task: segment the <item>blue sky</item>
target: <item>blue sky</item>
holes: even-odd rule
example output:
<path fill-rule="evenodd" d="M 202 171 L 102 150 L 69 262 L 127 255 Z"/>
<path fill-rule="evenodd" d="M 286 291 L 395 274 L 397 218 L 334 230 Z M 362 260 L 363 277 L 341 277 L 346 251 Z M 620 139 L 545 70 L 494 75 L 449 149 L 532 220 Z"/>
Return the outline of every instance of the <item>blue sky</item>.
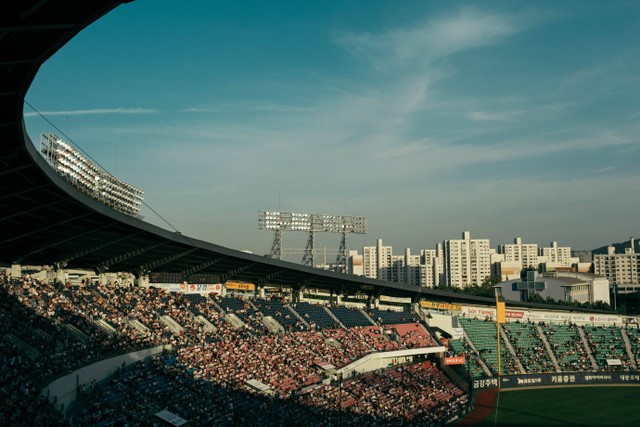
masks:
<path fill-rule="evenodd" d="M 590 249 L 638 235 L 640 197 L 640 3 L 633 1 L 460 2 L 356 0 L 346 1 L 196 1 L 140 0 L 121 6 L 83 31 L 42 67 L 25 99 L 58 127 L 57 131 L 25 106 L 27 129 L 36 144 L 42 132 L 63 132 L 107 170 L 144 190 L 146 202 L 183 233 L 237 249 L 268 253 L 272 234 L 257 227 L 257 212 L 263 210 L 368 216 L 369 234 L 350 238 L 350 247 L 360 249 L 380 238 L 399 253 L 407 246 L 415 252 L 470 230 L 474 238 L 490 238 L 493 247 L 517 237 L 546 246 L 553 240 L 576 249 Z M 305 235 L 285 235 L 285 247 L 305 247 Z M 319 245 L 338 248 L 339 236 L 320 236 Z M 147 221 L 168 228 L 150 210 L 143 210 Z"/>

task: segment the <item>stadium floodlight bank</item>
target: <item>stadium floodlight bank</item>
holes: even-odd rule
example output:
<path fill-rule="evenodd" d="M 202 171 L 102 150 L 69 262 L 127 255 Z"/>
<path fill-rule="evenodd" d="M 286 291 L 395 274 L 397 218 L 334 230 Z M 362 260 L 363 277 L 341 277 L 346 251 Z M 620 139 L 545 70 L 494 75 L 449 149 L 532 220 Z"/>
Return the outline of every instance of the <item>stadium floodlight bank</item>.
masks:
<path fill-rule="evenodd" d="M 263 211 L 258 212 L 258 223 L 260 229 L 291 231 L 322 232 L 337 233 L 346 233 L 365 234 L 367 230 L 367 218 L 362 216 L 323 215 L 319 214 L 303 213 L 294 213 Z"/>
<path fill-rule="evenodd" d="M 309 236 L 302 261 L 304 266 L 316 266 L 314 259 L 315 255 L 315 236 L 316 232 L 337 233 L 342 235 L 334 270 L 345 273 L 347 272 L 347 260 L 348 254 L 347 235 L 351 233 L 362 234 L 367 233 L 367 218 L 362 216 L 327 215 L 305 213 L 294 213 L 267 211 L 258 211 L 258 223 L 259 229 L 274 230 L 274 238 L 270 254 L 272 258 L 281 259 L 282 254 L 287 251 L 282 250 L 282 235 L 284 231 L 300 231 L 307 232 Z"/>
<path fill-rule="evenodd" d="M 105 171 L 85 157 L 77 150 L 52 133 L 41 133 L 41 152 L 48 163 L 56 172 L 77 188 L 98 201 L 118 211 L 137 218 L 143 219 L 139 213 L 143 198 L 143 191 L 117 178 Z"/>

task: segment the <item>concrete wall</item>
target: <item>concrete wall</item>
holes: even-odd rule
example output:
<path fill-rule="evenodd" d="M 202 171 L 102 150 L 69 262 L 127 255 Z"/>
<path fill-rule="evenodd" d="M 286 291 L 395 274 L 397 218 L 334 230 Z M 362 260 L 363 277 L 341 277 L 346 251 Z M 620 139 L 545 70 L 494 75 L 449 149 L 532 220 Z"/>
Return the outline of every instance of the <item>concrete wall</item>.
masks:
<path fill-rule="evenodd" d="M 79 369 L 67 375 L 56 380 L 43 389 L 40 393 L 44 396 L 59 410 L 64 412 L 69 406 L 73 402 L 77 399 L 78 386 L 84 386 L 89 385 L 94 381 L 99 382 L 114 374 L 118 368 L 125 366 L 162 352 L 164 346 L 159 346 L 152 348 L 138 351 L 118 356 L 97 362 Z"/>
<path fill-rule="evenodd" d="M 400 350 L 377 353 L 372 353 L 338 370 L 343 374 L 344 379 L 350 378 L 356 373 L 365 373 L 390 366 L 412 361 L 415 356 L 423 354 L 440 353 L 444 353 L 445 347 L 438 347 L 420 348 L 404 350 Z"/>

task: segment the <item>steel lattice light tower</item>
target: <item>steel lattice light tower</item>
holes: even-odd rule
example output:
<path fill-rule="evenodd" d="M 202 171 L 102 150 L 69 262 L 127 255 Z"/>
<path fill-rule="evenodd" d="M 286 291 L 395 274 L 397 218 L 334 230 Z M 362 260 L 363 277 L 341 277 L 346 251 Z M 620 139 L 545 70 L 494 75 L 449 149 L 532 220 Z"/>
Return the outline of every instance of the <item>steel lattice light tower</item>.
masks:
<path fill-rule="evenodd" d="M 267 211 L 258 211 L 258 223 L 259 229 L 274 230 L 274 238 L 271 250 L 270 257 L 281 259 L 283 253 L 282 242 L 282 235 L 284 231 L 300 231 L 307 232 L 309 236 L 303 257 L 303 265 L 314 266 L 315 244 L 315 234 L 319 232 L 341 233 L 341 240 L 336 262 L 338 271 L 346 272 L 348 251 L 347 238 L 349 233 L 365 234 L 367 230 L 367 218 L 360 216 L 326 215 L 306 213 L 290 213 Z"/>

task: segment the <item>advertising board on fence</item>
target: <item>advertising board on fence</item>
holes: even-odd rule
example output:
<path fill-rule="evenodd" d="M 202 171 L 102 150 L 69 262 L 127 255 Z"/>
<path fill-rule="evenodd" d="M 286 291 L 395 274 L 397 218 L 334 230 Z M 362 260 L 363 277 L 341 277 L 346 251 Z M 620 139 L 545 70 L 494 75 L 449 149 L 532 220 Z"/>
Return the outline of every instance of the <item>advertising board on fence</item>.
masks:
<path fill-rule="evenodd" d="M 478 307 L 468 306 L 463 306 L 462 311 L 467 317 L 476 318 L 483 318 L 488 317 L 494 320 L 495 316 L 495 308 Z M 527 311 L 507 309 L 505 311 L 506 318 L 510 320 L 523 320 L 529 318 L 529 314 Z"/>
<path fill-rule="evenodd" d="M 222 284 L 191 284 L 184 282 L 182 283 L 154 283 L 149 286 L 151 286 L 164 289 L 170 292 L 189 293 L 213 293 L 220 294 L 222 289 Z"/>
<path fill-rule="evenodd" d="M 454 356 L 450 357 L 444 357 L 443 361 L 445 365 L 461 365 L 465 364 L 465 357 L 463 356 Z"/>
<path fill-rule="evenodd" d="M 606 324 L 612 325 L 613 324 L 622 325 L 622 317 L 618 315 L 595 314 L 587 313 L 577 313 L 558 311 L 547 311 L 529 310 L 509 309 L 507 300 L 506 321 L 527 320 L 534 322 L 569 322 L 581 324 L 591 323 Z M 482 319 L 486 318 L 495 319 L 495 308 L 488 307 L 466 306 L 462 306 L 462 312 L 466 317 Z"/>
<path fill-rule="evenodd" d="M 185 283 L 181 285 L 182 292 L 191 293 L 213 293 L 220 294 L 222 289 L 222 284 L 189 284 Z"/>
<path fill-rule="evenodd" d="M 233 290 L 250 291 L 254 291 L 255 289 L 255 285 L 251 283 L 233 282 L 226 282 L 225 286 L 227 290 Z"/>
<path fill-rule="evenodd" d="M 453 304 L 442 302 L 423 301 L 420 302 L 420 306 L 423 308 L 443 310 L 454 311 L 462 311 L 462 306 L 457 304 Z"/>
<path fill-rule="evenodd" d="M 622 371 L 618 372 L 588 372 L 554 373 L 528 374 L 518 375 L 508 375 L 497 378 L 495 377 L 473 379 L 473 389 L 484 389 L 497 388 L 499 383 L 501 388 L 507 389 L 538 386 L 555 386 L 578 385 L 607 384 L 640 384 L 640 372 L 634 371 Z"/>

